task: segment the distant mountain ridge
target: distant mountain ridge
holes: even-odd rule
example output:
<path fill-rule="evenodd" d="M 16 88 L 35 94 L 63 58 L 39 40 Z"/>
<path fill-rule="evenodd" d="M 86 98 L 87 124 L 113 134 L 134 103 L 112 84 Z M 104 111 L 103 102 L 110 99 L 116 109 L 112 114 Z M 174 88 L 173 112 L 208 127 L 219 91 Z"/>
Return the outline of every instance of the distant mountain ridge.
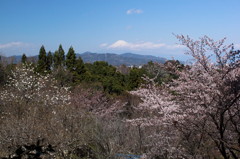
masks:
<path fill-rule="evenodd" d="M 124 64 L 124 65 L 131 66 L 133 65 L 138 66 L 145 64 L 146 64 L 150 61 L 156 62 L 163 63 L 168 59 L 165 58 L 148 55 L 142 55 L 130 53 L 119 54 L 109 53 L 100 53 L 84 52 L 86 53 L 78 54 L 77 55 L 78 58 L 80 55 L 84 62 L 91 63 L 95 62 L 96 61 L 105 61 L 112 65 L 117 66 Z"/>
<path fill-rule="evenodd" d="M 146 64 L 150 61 L 156 62 L 163 63 L 168 60 L 166 58 L 158 57 L 150 55 L 144 55 L 129 53 L 120 54 L 110 53 L 98 53 L 86 52 L 81 54 L 77 53 L 76 55 L 77 57 L 81 57 L 85 63 L 92 63 L 96 61 L 105 61 L 112 65 L 117 66 L 124 64 L 124 65 L 129 66 L 138 66 Z M 21 61 L 21 55 L 16 55 L 18 56 L 13 56 L 7 57 L 1 56 L 3 61 L 5 61 L 8 63 L 20 63 Z M 38 59 L 38 55 L 34 56 L 28 57 L 35 61 L 39 60 Z"/>

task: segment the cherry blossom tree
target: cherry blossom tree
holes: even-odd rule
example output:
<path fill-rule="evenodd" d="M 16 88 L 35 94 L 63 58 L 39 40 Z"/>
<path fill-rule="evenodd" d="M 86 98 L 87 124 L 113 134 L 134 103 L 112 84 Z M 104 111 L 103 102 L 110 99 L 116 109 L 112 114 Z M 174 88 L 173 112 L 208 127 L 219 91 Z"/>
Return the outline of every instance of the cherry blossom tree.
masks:
<path fill-rule="evenodd" d="M 170 88 L 177 93 L 175 100 L 179 103 L 181 110 L 186 113 L 187 127 L 191 126 L 192 129 L 201 130 L 208 135 L 215 144 L 215 145 L 225 159 L 230 158 L 239 158 L 240 146 L 240 105 L 240 51 L 233 51 L 233 45 L 224 45 L 225 39 L 217 41 L 205 36 L 199 40 L 195 41 L 186 36 L 176 36 L 181 42 L 185 46 L 190 50 L 186 53 L 195 58 L 195 62 L 189 70 L 179 72 L 179 79 L 175 81 L 175 85 Z"/>
<path fill-rule="evenodd" d="M 233 45 L 224 45 L 225 39 L 217 41 L 205 36 L 197 40 L 192 40 L 189 36 L 177 35 L 177 39 L 188 49 L 187 54 L 194 58 L 193 64 L 180 71 L 177 69 L 173 69 L 178 76 L 173 82 L 163 85 L 159 88 L 149 79 L 150 83 L 146 88 L 131 93 L 141 95 L 143 102 L 135 109 L 142 110 L 142 115 L 138 118 L 130 120 L 130 123 L 144 126 L 157 125 L 161 128 L 151 137 L 155 137 L 156 142 L 152 146 L 151 151 L 154 151 L 162 156 L 167 154 L 167 157 L 172 158 L 181 156 L 189 158 L 204 157 L 204 155 L 219 157 L 220 154 L 224 159 L 233 158 L 240 158 L 240 66 L 240 51 L 233 51 Z"/>

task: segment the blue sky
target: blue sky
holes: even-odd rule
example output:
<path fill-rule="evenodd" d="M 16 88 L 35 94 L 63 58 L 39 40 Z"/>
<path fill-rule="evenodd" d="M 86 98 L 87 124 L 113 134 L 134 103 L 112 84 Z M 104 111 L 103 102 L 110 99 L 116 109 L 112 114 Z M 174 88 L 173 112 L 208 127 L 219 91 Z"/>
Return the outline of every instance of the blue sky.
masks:
<path fill-rule="evenodd" d="M 234 43 L 236 48 L 240 48 L 240 11 L 239 13 L 240 0 L 0 0 L 0 54 L 8 56 L 13 55 L 20 55 L 24 53 L 28 55 L 37 55 L 41 46 L 44 45 L 46 50 L 55 51 L 61 43 L 66 53 L 70 46 L 73 46 L 76 52 L 81 53 L 86 51 L 104 53 L 122 53 L 129 52 L 143 54 L 149 54 L 157 56 L 185 60 L 187 57 L 183 54 L 185 49 L 177 45 L 178 41 L 173 34 L 179 34 L 188 35 L 195 39 L 205 35 L 217 40 L 227 36 L 227 43 Z"/>

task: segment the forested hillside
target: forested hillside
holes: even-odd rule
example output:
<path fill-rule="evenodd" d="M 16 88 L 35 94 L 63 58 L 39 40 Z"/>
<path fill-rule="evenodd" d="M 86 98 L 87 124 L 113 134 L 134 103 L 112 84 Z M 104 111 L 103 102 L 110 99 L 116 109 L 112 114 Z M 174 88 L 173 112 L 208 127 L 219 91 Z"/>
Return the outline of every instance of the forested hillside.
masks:
<path fill-rule="evenodd" d="M 227 159 L 240 157 L 240 50 L 234 50 L 233 45 L 225 45 L 225 39 L 215 41 L 205 36 L 196 41 L 187 36 L 177 35 L 177 39 L 188 48 L 188 54 L 194 58 L 192 65 L 183 65 L 179 61 L 171 60 L 165 62 L 164 64 L 150 61 L 140 68 L 123 65 L 117 67 L 103 61 L 98 61 L 91 63 L 84 63 L 81 57 L 77 56 L 72 46 L 66 53 L 61 44 L 55 52 L 46 52 L 44 45 L 39 49 L 38 61 L 33 62 L 24 53 L 19 64 L 9 64 L 2 62 L 0 66 L 0 156 L 6 156 L 22 158 L 46 158 L 82 158 L 101 159 L 122 157 L 127 154 L 140 158 L 158 159 L 163 158 L 222 158 Z"/>

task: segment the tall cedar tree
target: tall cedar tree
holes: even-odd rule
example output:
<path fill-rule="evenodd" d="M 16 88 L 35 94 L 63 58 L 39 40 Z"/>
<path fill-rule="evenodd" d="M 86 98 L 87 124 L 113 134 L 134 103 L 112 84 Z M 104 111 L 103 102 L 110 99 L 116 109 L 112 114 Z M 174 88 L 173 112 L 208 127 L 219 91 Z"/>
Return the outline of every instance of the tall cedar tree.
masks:
<path fill-rule="evenodd" d="M 59 62 L 60 66 L 65 66 L 65 53 L 63 49 L 61 44 L 60 43 L 58 51 L 59 57 Z"/>
<path fill-rule="evenodd" d="M 66 56 L 66 65 L 67 69 L 71 72 L 75 71 L 76 67 L 76 55 L 74 50 L 73 47 L 70 47 L 68 52 Z"/>
<path fill-rule="evenodd" d="M 51 71 L 52 66 L 53 62 L 53 57 L 51 52 L 49 51 L 47 55 L 47 71 Z"/>
<path fill-rule="evenodd" d="M 40 59 L 38 59 L 37 72 L 38 72 L 43 74 L 47 69 L 47 58 L 45 49 L 43 45 L 42 45 L 40 49 L 38 58 Z"/>
<path fill-rule="evenodd" d="M 60 67 L 63 67 L 65 64 L 65 53 L 63 49 L 61 44 L 60 43 L 59 48 L 57 51 L 55 51 L 53 58 L 54 64 L 54 68 L 57 69 Z"/>
<path fill-rule="evenodd" d="M 21 63 L 25 64 L 27 61 L 27 56 L 24 54 L 23 54 L 21 59 Z"/>
<path fill-rule="evenodd" d="M 56 50 L 53 55 L 53 65 L 54 69 L 56 69 L 60 66 L 59 61 L 59 52 Z"/>

